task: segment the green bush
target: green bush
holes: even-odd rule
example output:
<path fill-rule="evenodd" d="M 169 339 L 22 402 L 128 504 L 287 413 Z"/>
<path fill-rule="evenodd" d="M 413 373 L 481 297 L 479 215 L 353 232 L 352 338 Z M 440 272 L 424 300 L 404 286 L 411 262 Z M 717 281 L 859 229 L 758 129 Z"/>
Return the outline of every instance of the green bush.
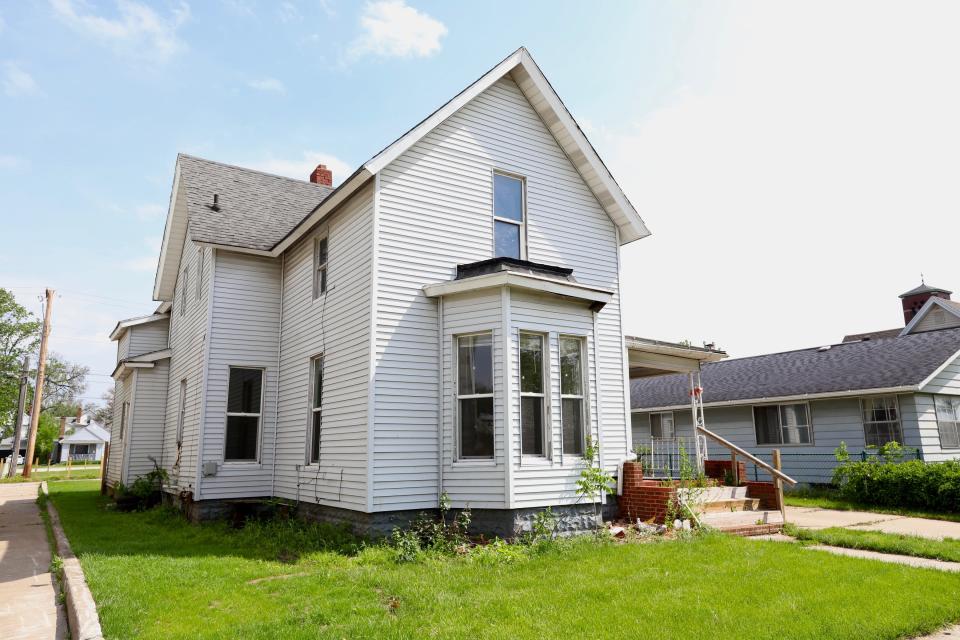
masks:
<path fill-rule="evenodd" d="M 854 502 L 889 507 L 905 507 L 952 513 L 960 512 L 960 460 L 935 463 L 925 463 L 919 459 L 903 462 L 859 461 L 842 463 L 835 469 L 833 480 L 841 497 Z"/>

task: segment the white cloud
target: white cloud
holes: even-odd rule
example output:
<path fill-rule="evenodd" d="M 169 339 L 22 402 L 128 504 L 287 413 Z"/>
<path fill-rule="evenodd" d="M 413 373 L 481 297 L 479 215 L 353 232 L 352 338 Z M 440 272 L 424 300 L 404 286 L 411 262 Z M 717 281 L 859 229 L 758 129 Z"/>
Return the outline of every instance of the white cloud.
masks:
<path fill-rule="evenodd" d="M 123 267 L 132 271 L 147 272 L 154 272 L 157 268 L 162 239 L 155 236 L 149 236 L 143 239 L 143 246 L 142 255 L 127 260 L 123 262 Z"/>
<path fill-rule="evenodd" d="M 77 32 L 101 41 L 124 55 L 163 63 L 188 47 L 178 36 L 177 31 L 190 17 L 190 6 L 182 2 L 172 10 L 170 17 L 162 17 L 149 6 L 130 0 L 117 0 L 118 17 L 109 18 L 93 14 L 86 5 L 82 5 L 71 0 L 49 0 L 57 17 Z"/>
<path fill-rule="evenodd" d="M 1 80 L 5 94 L 10 97 L 27 96 L 38 94 L 38 87 L 35 81 L 31 75 L 25 71 L 15 62 L 7 61 L 2 64 L 2 78 Z"/>
<path fill-rule="evenodd" d="M 919 271 L 927 272 L 927 282 L 955 290 L 960 284 L 955 266 L 956 241 L 960 234 L 960 196 L 955 183 L 960 171 L 960 84 L 955 83 L 960 46 L 953 27 L 960 22 L 960 5 L 952 3 L 912 5 L 877 3 L 788 4 L 763 2 L 724 4 L 728 19 L 700 25 L 704 32 L 689 39 L 701 43 L 677 75 L 688 85 L 652 113 L 638 114 L 636 123 L 595 135 L 599 149 L 655 235 L 624 249 L 623 268 L 625 331 L 665 339 L 714 339 L 738 355 L 836 342 L 846 333 L 903 326 L 896 295 L 919 283 Z M 651 300 L 661 312 L 651 314 Z"/>
<path fill-rule="evenodd" d="M 285 1 L 286 2 L 281 2 L 278 8 L 278 15 L 281 22 L 286 23 L 301 22 L 303 17 L 297 6 L 291 2 Z"/>
<path fill-rule="evenodd" d="M 440 51 L 442 39 L 448 31 L 445 25 L 427 14 L 405 4 L 404 0 L 379 0 L 366 4 L 360 19 L 362 34 L 355 39 L 348 48 L 348 56 L 355 58 L 367 55 L 382 57 L 427 57 Z"/>
<path fill-rule="evenodd" d="M 136 205 L 133 210 L 138 219 L 145 220 L 159 219 L 166 216 L 167 212 L 167 207 L 163 205 L 154 203 Z"/>
<path fill-rule="evenodd" d="M 286 93 L 286 86 L 278 79 L 270 77 L 263 78 L 252 80 L 247 83 L 250 88 L 264 92 L 271 92 L 283 94 Z"/>
<path fill-rule="evenodd" d="M 16 170 L 24 167 L 28 164 L 26 160 L 18 156 L 6 154 L 0 154 L 0 170 Z"/>
<path fill-rule="evenodd" d="M 263 160 L 242 163 L 243 166 L 273 174 L 285 176 L 301 180 L 307 180 L 310 174 L 318 164 L 323 164 L 333 172 L 334 185 L 338 184 L 345 178 L 351 174 L 353 170 L 348 163 L 330 154 L 312 151 L 303 151 L 300 158 L 279 158 L 269 155 Z"/>

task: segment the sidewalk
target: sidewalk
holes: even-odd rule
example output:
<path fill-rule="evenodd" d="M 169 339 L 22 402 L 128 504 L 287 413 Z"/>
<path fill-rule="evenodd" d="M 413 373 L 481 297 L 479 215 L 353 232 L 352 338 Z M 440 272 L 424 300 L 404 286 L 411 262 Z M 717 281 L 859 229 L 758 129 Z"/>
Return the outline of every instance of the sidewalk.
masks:
<path fill-rule="evenodd" d="M 786 506 L 787 521 L 801 528 L 818 529 L 833 527 L 841 527 L 856 530 L 868 530 L 894 534 L 902 534 L 918 536 L 933 539 L 942 539 L 946 537 L 960 539 L 960 522 L 954 522 L 869 512 L 832 510 L 813 507 L 798 507 Z"/>
<path fill-rule="evenodd" d="M 55 579 L 49 571 L 51 555 L 46 532 L 36 501 L 39 483 L 0 484 L 0 629 L 3 629 L 2 637 L 9 640 L 60 639 L 66 638 L 66 617 L 62 607 L 57 605 Z"/>

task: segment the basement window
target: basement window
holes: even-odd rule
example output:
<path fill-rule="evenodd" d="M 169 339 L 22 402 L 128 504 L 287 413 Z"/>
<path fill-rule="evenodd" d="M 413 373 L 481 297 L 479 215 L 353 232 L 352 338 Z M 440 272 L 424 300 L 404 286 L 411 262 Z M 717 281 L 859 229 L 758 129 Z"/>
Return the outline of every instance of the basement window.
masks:
<path fill-rule="evenodd" d="M 809 406 L 803 402 L 793 404 L 767 405 L 753 407 L 754 423 L 757 445 L 805 445 L 812 444 L 812 427 L 810 416 Z"/>
<path fill-rule="evenodd" d="M 250 368 L 230 368 L 228 390 L 225 452 L 224 457 L 225 461 L 256 461 L 258 454 L 259 430 L 261 414 L 263 379 L 263 370 Z"/>
<path fill-rule="evenodd" d="M 938 428 L 941 446 L 944 449 L 955 449 L 960 448 L 960 398 L 953 398 L 942 396 L 936 396 L 935 400 Z"/>

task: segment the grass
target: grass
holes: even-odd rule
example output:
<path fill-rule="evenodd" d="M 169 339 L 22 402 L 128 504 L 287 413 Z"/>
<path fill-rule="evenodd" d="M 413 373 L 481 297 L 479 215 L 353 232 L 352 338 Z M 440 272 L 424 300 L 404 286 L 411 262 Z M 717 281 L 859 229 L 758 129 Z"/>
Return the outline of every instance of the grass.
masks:
<path fill-rule="evenodd" d="M 0 479 L 0 483 L 8 483 L 35 482 L 45 480 L 49 482 L 54 481 L 70 480 L 91 479 L 99 478 L 99 467 L 88 468 L 74 467 L 69 474 L 69 479 L 66 466 L 58 467 L 51 467 L 51 471 L 42 471 L 36 470 L 32 472 L 29 479 L 23 478 L 22 474 L 22 467 L 18 469 L 18 474 L 12 478 L 4 478 Z"/>
<path fill-rule="evenodd" d="M 855 530 L 838 527 L 816 530 L 801 529 L 787 524 L 786 532 L 799 540 L 841 547 L 874 551 L 956 562 L 960 562 L 960 540 L 949 538 L 938 540 L 909 535 Z"/>
<path fill-rule="evenodd" d="M 893 508 L 853 502 L 840 497 L 835 490 L 827 488 L 805 488 L 784 493 L 784 501 L 787 506 L 810 507 L 850 511 L 864 511 L 887 514 L 960 522 L 960 513 L 931 512 L 906 508 Z"/>
<path fill-rule="evenodd" d="M 349 535 L 328 526 L 257 525 L 236 532 L 221 524 L 194 526 L 164 510 L 124 514 L 107 509 L 93 482 L 52 483 L 51 495 L 96 599 L 106 638 L 522 638 L 717 637 L 799 639 L 850 637 L 866 639 L 900 638 L 928 632 L 960 619 L 960 575 L 810 552 L 799 545 L 745 540 L 712 534 L 689 541 L 619 544 L 580 539 L 537 552 L 450 557 L 429 556 L 418 563 L 397 564 L 393 550 L 380 546 L 359 547 Z"/>

